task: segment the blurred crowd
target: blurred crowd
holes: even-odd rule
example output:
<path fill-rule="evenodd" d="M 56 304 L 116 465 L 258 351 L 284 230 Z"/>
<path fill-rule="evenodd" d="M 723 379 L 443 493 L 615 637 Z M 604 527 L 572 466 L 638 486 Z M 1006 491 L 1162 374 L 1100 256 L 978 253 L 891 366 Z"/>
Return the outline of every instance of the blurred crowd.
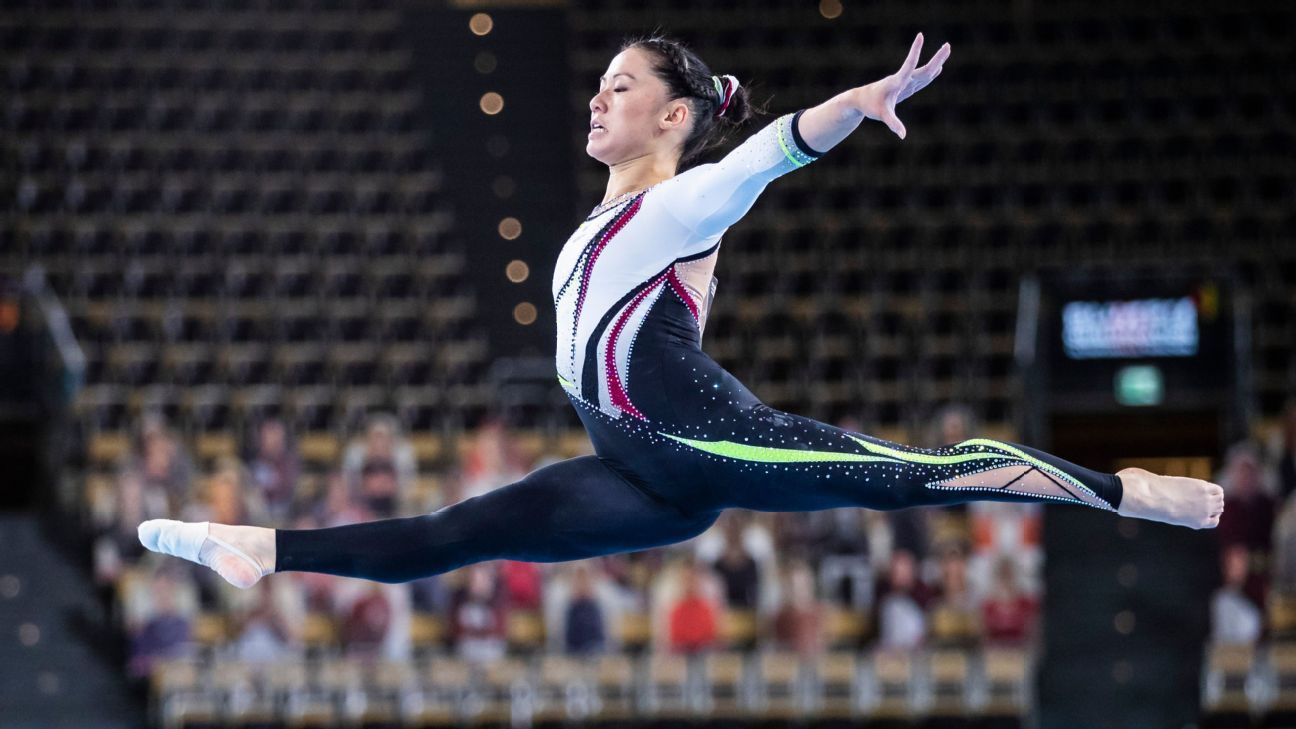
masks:
<path fill-rule="evenodd" d="M 1225 490 L 1225 510 L 1216 532 L 1219 548 L 1221 585 L 1213 597 L 1211 607 L 1213 641 L 1220 644 L 1252 645 L 1268 636 L 1270 607 L 1279 603 L 1296 607 L 1296 425 L 1296 403 L 1291 403 L 1285 410 L 1279 427 L 1265 443 L 1248 442 L 1237 443 L 1228 452 L 1217 480 Z"/>
<path fill-rule="evenodd" d="M 729 510 L 708 532 L 686 542 L 657 549 L 561 564 L 490 561 L 398 586 L 303 573 L 277 575 L 244 592 L 230 587 L 205 568 L 143 552 L 135 535 L 141 520 L 160 517 L 297 528 L 325 527 L 430 511 L 509 483 L 557 457 L 523 458 L 507 428 L 495 422 L 476 431 L 458 464 L 437 475 L 437 489 L 417 489 L 419 462 L 394 417 L 376 413 L 343 451 L 334 471 L 305 479 L 297 442 L 282 421 L 268 418 L 254 429 L 241 457 L 218 458 L 205 470 L 196 468 L 184 441 L 160 419 L 145 418 L 107 496 L 93 503 L 95 577 L 117 606 L 128 637 L 131 673 L 145 677 L 153 661 L 191 651 L 202 615 L 222 615 L 220 649 L 243 661 L 278 660 L 305 653 L 316 625 L 327 624 L 333 646 L 351 656 L 399 659 L 414 651 L 416 624 L 435 624 L 437 646 L 471 661 L 489 661 L 516 647 L 517 624 L 533 625 L 532 647 L 578 655 L 637 648 L 677 652 L 776 647 L 810 655 L 834 647 L 873 645 L 903 650 L 926 646 L 1029 645 L 1037 628 L 1042 561 L 1040 505 L 984 502 L 957 507 L 881 512 L 857 509 L 771 514 Z M 1242 443 L 1230 450 L 1219 477 L 1228 502 L 1219 529 L 1221 586 L 1212 601 L 1214 641 L 1252 643 L 1265 637 L 1265 605 L 1271 593 L 1296 596 L 1296 407 L 1291 407 L 1273 443 Z M 953 443 L 978 434 L 970 410 L 950 405 L 934 415 L 926 445 Z"/>

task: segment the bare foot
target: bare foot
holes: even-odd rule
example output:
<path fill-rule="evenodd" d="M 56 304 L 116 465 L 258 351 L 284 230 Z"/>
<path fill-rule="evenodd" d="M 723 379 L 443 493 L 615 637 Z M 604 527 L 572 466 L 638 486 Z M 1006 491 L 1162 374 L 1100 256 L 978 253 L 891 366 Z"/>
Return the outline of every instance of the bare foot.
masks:
<path fill-rule="evenodd" d="M 1118 510 L 1121 515 L 1198 529 L 1215 528 L 1224 509 L 1223 489 L 1216 484 L 1195 478 L 1158 475 L 1139 468 L 1127 468 L 1118 472 L 1123 488 L 1123 494 Z"/>
<path fill-rule="evenodd" d="M 242 588 L 251 587 L 264 576 L 273 572 L 275 563 L 275 530 L 260 527 L 234 526 L 211 523 L 188 523 L 171 520 L 158 519 L 143 522 L 138 530 L 141 543 L 150 550 L 186 559 L 211 568 L 230 584 Z"/>

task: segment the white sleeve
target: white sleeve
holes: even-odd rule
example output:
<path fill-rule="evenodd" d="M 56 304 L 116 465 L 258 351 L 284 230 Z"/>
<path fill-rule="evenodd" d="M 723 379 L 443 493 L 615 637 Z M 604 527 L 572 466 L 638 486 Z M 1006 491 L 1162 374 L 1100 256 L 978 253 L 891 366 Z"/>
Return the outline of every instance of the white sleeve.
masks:
<path fill-rule="evenodd" d="M 769 182 L 818 158 L 820 154 L 809 147 L 800 136 L 797 124 L 802 111 L 779 117 L 744 141 L 718 162 L 698 166 L 680 174 L 659 188 L 659 198 L 675 220 L 692 232 L 698 240 L 714 238 L 736 222 L 746 213 Z"/>

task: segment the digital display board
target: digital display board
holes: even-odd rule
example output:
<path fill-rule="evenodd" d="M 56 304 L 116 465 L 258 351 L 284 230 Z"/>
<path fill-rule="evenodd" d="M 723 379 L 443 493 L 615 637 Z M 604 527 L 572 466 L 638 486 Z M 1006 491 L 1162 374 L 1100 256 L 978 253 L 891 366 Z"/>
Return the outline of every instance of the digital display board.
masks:
<path fill-rule="evenodd" d="M 1072 301 L 1064 304 L 1062 310 L 1062 338 L 1065 354 L 1072 359 L 1147 357 L 1185 357 L 1198 353 L 1199 335 L 1197 309 L 1195 302 L 1188 295 L 1176 298 L 1141 299 L 1126 301 Z"/>
<path fill-rule="evenodd" d="M 1109 270 L 1057 271 L 1040 277 L 1036 340 L 1038 344 L 1036 364 L 1055 407 L 1074 412 L 1115 411 L 1129 408 L 1164 409 L 1202 408 L 1226 398 L 1235 384 L 1232 289 L 1226 276 L 1162 276 L 1155 273 L 1134 274 Z"/>

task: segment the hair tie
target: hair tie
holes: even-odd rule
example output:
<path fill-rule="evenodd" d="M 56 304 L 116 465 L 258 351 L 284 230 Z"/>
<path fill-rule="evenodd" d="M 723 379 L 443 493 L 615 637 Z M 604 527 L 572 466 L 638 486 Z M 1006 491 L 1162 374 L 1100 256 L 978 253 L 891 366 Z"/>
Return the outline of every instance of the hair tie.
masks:
<path fill-rule="evenodd" d="M 715 115 L 717 117 L 723 116 L 728 107 L 733 96 L 740 86 L 738 81 L 733 75 L 716 76 L 712 75 L 712 80 L 715 87 L 717 101 L 719 105 Z"/>

